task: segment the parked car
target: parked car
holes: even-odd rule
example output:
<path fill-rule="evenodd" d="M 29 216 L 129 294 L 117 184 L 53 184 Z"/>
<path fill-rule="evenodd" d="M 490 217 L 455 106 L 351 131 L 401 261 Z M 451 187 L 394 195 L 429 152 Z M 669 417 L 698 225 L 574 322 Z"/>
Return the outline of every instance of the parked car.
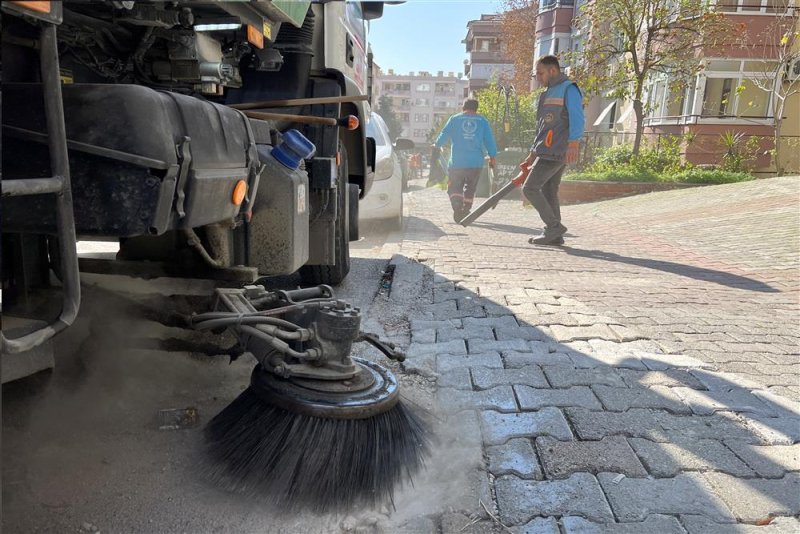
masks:
<path fill-rule="evenodd" d="M 366 196 L 359 202 L 359 220 L 389 220 L 394 228 L 402 227 L 403 211 L 403 173 L 400 161 L 403 156 L 397 151 L 412 150 L 415 146 L 413 141 L 399 137 L 395 143 L 391 142 L 387 126 L 382 117 L 376 113 L 372 111 L 366 130 L 368 136 L 375 139 L 376 147 L 376 160 L 374 181 L 372 187 Z"/>

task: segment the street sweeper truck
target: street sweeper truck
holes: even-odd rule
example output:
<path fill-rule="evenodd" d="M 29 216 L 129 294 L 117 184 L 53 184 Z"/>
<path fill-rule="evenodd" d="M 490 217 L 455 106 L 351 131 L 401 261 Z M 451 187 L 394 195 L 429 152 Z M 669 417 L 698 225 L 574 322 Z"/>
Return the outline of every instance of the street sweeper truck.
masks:
<path fill-rule="evenodd" d="M 404 355 L 360 329 L 360 311 L 335 298 L 333 289 L 349 272 L 349 241 L 358 237 L 357 199 L 370 189 L 375 163 L 375 142 L 365 135 L 371 63 L 367 39 L 369 20 L 382 16 L 384 2 L 276 0 L 180 0 L 168 2 L 101 0 L 95 1 L 2 1 L 2 196 L 3 382 L 53 366 L 46 346 L 77 317 L 80 305 L 80 271 L 139 276 L 200 277 L 225 281 L 208 306 L 176 326 L 218 332 L 230 329 L 239 341 L 235 354 L 250 353 L 257 361 L 250 388 L 207 427 L 210 477 L 235 490 L 268 493 L 281 502 L 307 502 L 318 508 L 391 496 L 393 485 L 418 465 L 425 448 L 424 426 L 398 402 L 397 381 L 385 367 L 349 356 L 352 343 L 364 340 L 396 360 Z M 78 258 L 76 244 L 79 238 L 118 239 L 120 251 L 111 260 Z M 311 288 L 292 291 L 268 291 L 253 282 L 262 276 L 298 272 Z M 330 446 L 333 438 L 346 448 Z"/>

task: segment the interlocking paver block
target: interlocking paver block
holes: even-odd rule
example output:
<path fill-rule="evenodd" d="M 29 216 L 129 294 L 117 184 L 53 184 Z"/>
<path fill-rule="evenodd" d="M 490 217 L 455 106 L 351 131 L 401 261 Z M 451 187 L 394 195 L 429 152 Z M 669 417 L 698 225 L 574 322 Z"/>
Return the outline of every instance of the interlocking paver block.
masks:
<path fill-rule="evenodd" d="M 499 353 L 495 352 L 480 354 L 445 354 L 437 356 L 437 372 L 442 373 L 454 369 L 472 367 L 479 367 L 502 368 L 503 362 Z"/>
<path fill-rule="evenodd" d="M 523 480 L 513 476 L 504 476 L 497 479 L 495 484 L 500 518 L 505 524 L 516 525 L 530 521 L 533 517 L 540 516 L 578 514 L 597 522 L 613 522 L 613 516 L 596 478 L 592 475 L 585 473 L 576 473 L 567 479 L 551 481 L 535 481 Z"/>
<path fill-rule="evenodd" d="M 704 389 L 704 385 L 692 374 L 686 370 L 676 369 L 669 369 L 661 371 L 640 371 L 629 369 L 620 369 L 616 372 L 624 379 L 625 383 L 628 387 L 646 387 L 657 386 L 680 387 L 688 387 L 696 389 Z"/>
<path fill-rule="evenodd" d="M 471 409 L 491 409 L 503 412 L 512 412 L 516 411 L 517 407 L 511 386 L 502 386 L 482 391 L 466 391 L 449 388 L 440 388 L 437 393 L 437 399 L 439 407 L 446 412 L 451 413 Z"/>
<path fill-rule="evenodd" d="M 484 439 L 487 444 L 502 444 L 512 438 L 521 437 L 550 436 L 563 440 L 572 440 L 572 433 L 563 414 L 557 408 L 546 408 L 537 412 L 530 412 L 514 414 L 499 413 L 494 411 L 485 411 L 481 413 L 482 424 Z"/>
<path fill-rule="evenodd" d="M 512 534 L 561 534 L 556 519 L 552 517 L 538 517 L 525 524 L 520 526 L 511 528 Z"/>
<path fill-rule="evenodd" d="M 771 392 L 772 391 L 754 391 L 753 394 L 766 404 L 769 408 L 771 410 L 777 414 L 791 417 L 794 416 L 800 416 L 800 402 L 791 400 Z M 797 384 L 800 385 L 800 375 L 794 375 L 797 379 Z"/>
<path fill-rule="evenodd" d="M 412 331 L 411 335 L 411 339 L 412 343 L 422 344 L 435 343 L 436 341 L 436 330 L 432 329 L 426 329 L 424 330 L 418 330 Z"/>
<path fill-rule="evenodd" d="M 524 322 L 532 326 L 553 326 L 558 325 L 572 327 L 577 327 L 579 323 L 574 317 L 567 313 L 563 313 L 543 314 L 537 310 L 537 313 L 524 313 L 520 314 L 520 318 L 524 318 Z"/>
<path fill-rule="evenodd" d="M 800 473 L 791 473 L 780 479 L 742 479 L 720 473 L 706 473 L 705 477 L 713 487 L 716 494 L 720 496 L 729 506 L 737 520 L 752 523 L 774 516 L 795 516 L 800 514 Z"/>
<path fill-rule="evenodd" d="M 761 446 L 735 440 L 729 440 L 724 443 L 738 456 L 744 460 L 756 473 L 765 478 L 782 478 L 787 471 L 800 471 L 800 444 L 786 445 L 773 445 Z"/>
<path fill-rule="evenodd" d="M 693 369 L 688 372 L 693 375 L 697 380 L 701 382 L 706 389 L 714 391 L 727 391 L 734 388 L 743 388 L 751 390 L 756 389 L 763 389 L 763 385 L 741 374 L 724 372 L 719 372 L 701 369 Z M 694 387 L 689 384 L 684 384 L 688 387 Z"/>
<path fill-rule="evenodd" d="M 493 339 L 489 340 L 483 339 L 468 339 L 469 351 L 477 353 L 491 351 L 512 351 L 525 352 L 529 350 L 529 343 L 521 339 L 498 341 Z"/>
<path fill-rule="evenodd" d="M 681 521 L 689 534 L 797 534 L 800 530 L 800 520 L 792 517 L 777 517 L 771 520 L 769 524 L 764 526 L 756 525 L 738 524 L 734 525 L 721 523 L 717 523 L 706 517 L 701 516 L 687 515 L 682 515 Z"/>
<path fill-rule="evenodd" d="M 547 334 L 543 329 L 529 326 L 522 326 L 515 328 L 499 328 L 495 329 L 497 340 L 509 340 L 520 339 L 530 341 L 548 341 L 549 339 Z"/>
<path fill-rule="evenodd" d="M 618 435 L 641 437 L 660 442 L 669 442 L 673 436 L 695 439 L 715 439 L 723 436 L 733 439 L 738 438 L 750 442 L 756 439 L 752 432 L 742 424 L 725 418 L 719 415 L 690 417 L 671 414 L 663 411 L 646 409 L 631 409 L 625 412 L 605 412 L 590 411 L 583 408 L 566 408 L 565 412 L 581 439 L 596 440 L 605 436 Z"/>
<path fill-rule="evenodd" d="M 662 534 L 686 534 L 676 518 L 669 516 L 656 514 L 647 517 L 644 522 L 628 523 L 611 523 L 599 524 L 580 517 L 571 516 L 562 518 L 565 534 L 641 534 L 645 533 Z"/>
<path fill-rule="evenodd" d="M 626 411 L 632 408 L 645 408 L 664 409 L 673 413 L 684 414 L 691 414 L 691 409 L 686 405 L 668 388 L 661 386 L 655 386 L 651 388 L 617 388 L 601 385 L 591 387 L 606 409 L 613 411 Z"/>
<path fill-rule="evenodd" d="M 463 390 L 472 390 L 472 383 L 469 368 L 465 367 L 460 367 L 451 369 L 443 373 L 438 377 L 437 384 L 440 387 L 453 388 Z"/>
<path fill-rule="evenodd" d="M 673 368 L 704 368 L 711 369 L 715 366 L 689 356 L 676 354 L 663 354 L 646 352 L 644 353 L 637 353 L 637 355 L 647 368 L 653 370 L 663 370 Z"/>
<path fill-rule="evenodd" d="M 523 367 L 506 369 L 482 368 L 472 368 L 472 375 L 475 386 L 479 389 L 486 389 L 501 385 L 510 385 L 523 384 L 543 388 L 550 387 L 541 369 L 535 365 L 528 365 Z"/>
<path fill-rule="evenodd" d="M 635 329 L 621 325 L 609 324 L 609 328 L 613 331 L 619 341 L 627 342 L 646 338 L 642 333 Z"/>
<path fill-rule="evenodd" d="M 739 476 L 749 477 L 755 475 L 751 469 L 719 441 L 707 439 L 695 440 L 681 440 L 674 443 L 659 443 L 639 438 L 630 438 L 629 442 L 651 474 L 657 477 L 673 477 L 684 471 L 720 471 Z"/>
<path fill-rule="evenodd" d="M 501 316 L 482 318 L 466 317 L 462 320 L 464 329 L 468 329 L 478 327 L 503 328 L 503 327 L 512 328 L 519 326 L 514 316 L 510 315 Z"/>
<path fill-rule="evenodd" d="M 606 437 L 599 441 L 561 441 L 548 437 L 541 437 L 536 439 L 536 447 L 548 478 L 565 478 L 575 472 L 613 472 L 622 473 L 632 477 L 640 477 L 647 476 L 647 472 L 623 436 Z"/>
<path fill-rule="evenodd" d="M 581 369 L 570 366 L 547 365 L 542 368 L 548 380 L 553 387 L 559 388 L 563 388 L 580 385 L 590 386 L 591 385 L 600 384 L 617 387 L 626 387 L 619 371 L 608 367 L 600 367 L 592 369 L 581 368 Z"/>
<path fill-rule="evenodd" d="M 418 355 L 425 354 L 466 354 L 466 346 L 463 340 L 455 340 L 442 343 L 412 343 L 406 352 L 408 357 L 412 358 Z"/>
<path fill-rule="evenodd" d="M 541 469 L 529 439 L 521 438 L 510 439 L 506 444 L 487 448 L 487 452 L 489 460 L 489 471 L 496 476 L 512 474 L 522 478 L 528 478 L 540 480 L 543 478 Z"/>
<path fill-rule="evenodd" d="M 537 410 L 548 406 L 563 407 L 583 407 L 588 409 L 601 410 L 602 406 L 593 393 L 591 389 L 586 386 L 576 386 L 565 389 L 552 389 L 534 388 L 524 385 L 516 385 L 514 388 L 522 410 Z"/>
<path fill-rule="evenodd" d="M 436 330 L 442 328 L 460 328 L 462 325 L 462 319 L 441 320 L 411 319 L 410 326 L 412 331 L 433 329 Z"/>
<path fill-rule="evenodd" d="M 558 342 L 566 342 L 578 340 L 602 339 L 613 340 L 617 339 L 616 334 L 610 329 L 608 325 L 600 324 L 596 324 L 591 326 L 574 326 L 552 325 L 552 331 L 555 337 Z"/>
<path fill-rule="evenodd" d="M 707 415 L 719 411 L 747 412 L 767 416 L 776 416 L 776 412 L 755 395 L 744 389 L 736 388 L 729 391 L 702 391 L 686 388 L 673 388 L 674 392 L 682 398 L 686 404 L 690 406 L 694 414 Z"/>
<path fill-rule="evenodd" d="M 600 352 L 570 352 L 568 354 L 573 364 L 577 368 L 588 368 L 588 369 L 605 367 L 634 369 L 641 370 L 646 370 L 647 368 L 636 356 L 625 350 L 620 348 L 615 350 L 605 349 Z"/>
<path fill-rule="evenodd" d="M 478 328 L 465 329 L 461 328 L 441 328 L 436 331 L 436 341 L 441 343 L 453 340 L 474 339 L 480 339 L 493 340 L 495 339 L 493 330 L 488 327 L 482 327 Z"/>
<path fill-rule="evenodd" d="M 616 516 L 622 522 L 642 521 L 651 514 L 694 514 L 707 516 L 719 522 L 733 522 L 734 517 L 723 501 L 716 497 L 709 484 L 698 474 L 681 474 L 674 478 L 653 480 L 647 479 L 625 478 L 615 483 L 617 475 L 613 473 L 601 473 L 598 478 Z"/>
<path fill-rule="evenodd" d="M 503 352 L 503 358 L 507 368 L 517 368 L 527 366 L 532 364 L 543 365 L 549 365 L 572 366 L 572 361 L 566 353 L 551 352 L 545 347 L 543 351 L 541 346 L 536 348 L 540 350 L 529 353 L 523 353 L 512 351 L 507 351 Z"/>

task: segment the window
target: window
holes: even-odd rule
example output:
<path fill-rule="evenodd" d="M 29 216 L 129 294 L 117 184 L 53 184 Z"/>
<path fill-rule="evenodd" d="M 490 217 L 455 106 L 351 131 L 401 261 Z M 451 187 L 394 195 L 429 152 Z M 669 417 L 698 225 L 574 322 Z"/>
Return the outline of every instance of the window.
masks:
<path fill-rule="evenodd" d="M 400 107 L 406 109 L 412 106 L 412 100 L 407 98 L 405 98 L 401 100 Z"/>
<path fill-rule="evenodd" d="M 421 92 L 429 92 L 431 89 L 431 85 L 428 83 L 421 83 L 416 85 L 416 91 Z"/>
<path fill-rule="evenodd" d="M 448 83 L 435 83 L 435 93 L 438 95 L 451 95 L 455 93 L 455 88 L 454 84 Z"/>
<path fill-rule="evenodd" d="M 783 13 L 795 6 L 792 0 L 716 0 L 717 10 L 725 12 L 737 12 L 750 14 L 767 13 L 771 14 L 778 13 Z"/>
<path fill-rule="evenodd" d="M 430 100 L 425 98 L 419 98 L 414 101 L 414 105 L 417 106 L 429 106 L 430 104 Z"/>
<path fill-rule="evenodd" d="M 398 119 L 401 123 L 409 123 L 409 113 L 397 113 L 396 115 Z"/>
<path fill-rule="evenodd" d="M 738 103 L 735 114 L 739 117 L 762 118 L 769 116 L 769 93 L 761 89 L 754 84 L 752 80 L 746 79 L 742 81 L 738 92 Z"/>
<path fill-rule="evenodd" d="M 424 138 L 428 136 L 429 131 L 425 129 L 415 129 L 414 128 L 412 137 L 417 138 Z"/>
<path fill-rule="evenodd" d="M 729 116 L 732 102 L 732 91 L 735 86 L 737 79 L 733 78 L 707 78 L 703 101 L 702 116 L 707 117 L 720 117 Z"/>
<path fill-rule="evenodd" d="M 417 123 L 428 123 L 429 121 L 429 115 L 424 113 L 415 113 L 414 118 L 414 122 Z"/>

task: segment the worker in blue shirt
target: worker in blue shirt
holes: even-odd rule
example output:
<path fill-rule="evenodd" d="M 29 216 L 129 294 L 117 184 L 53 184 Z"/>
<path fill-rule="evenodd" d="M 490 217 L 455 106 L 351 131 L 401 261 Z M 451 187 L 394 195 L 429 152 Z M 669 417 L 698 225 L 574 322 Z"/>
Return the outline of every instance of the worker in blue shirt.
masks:
<path fill-rule="evenodd" d="M 547 88 L 539 97 L 537 112 L 537 134 L 529 156 L 521 166 L 531 166 L 528 176 L 523 186 L 523 193 L 536 209 L 545 225 L 543 236 L 530 238 L 529 243 L 540 245 L 563 245 L 567 228 L 562 224 L 558 194 L 560 182 L 566 166 L 577 162 L 579 154 L 579 144 L 584 132 L 583 98 L 579 87 L 561 71 L 557 56 L 548 55 L 539 59 L 536 64 L 536 78 L 540 85 Z"/>
<path fill-rule="evenodd" d="M 497 146 L 488 120 L 477 113 L 479 105 L 476 99 L 468 99 L 463 102 L 462 113 L 451 116 L 433 145 L 439 149 L 449 141 L 452 145 L 448 171 L 448 193 L 453 211 L 453 219 L 457 223 L 467 215 L 471 210 L 479 178 L 484 165 L 484 156 L 488 153 L 490 165 L 494 170 L 496 163 Z"/>

